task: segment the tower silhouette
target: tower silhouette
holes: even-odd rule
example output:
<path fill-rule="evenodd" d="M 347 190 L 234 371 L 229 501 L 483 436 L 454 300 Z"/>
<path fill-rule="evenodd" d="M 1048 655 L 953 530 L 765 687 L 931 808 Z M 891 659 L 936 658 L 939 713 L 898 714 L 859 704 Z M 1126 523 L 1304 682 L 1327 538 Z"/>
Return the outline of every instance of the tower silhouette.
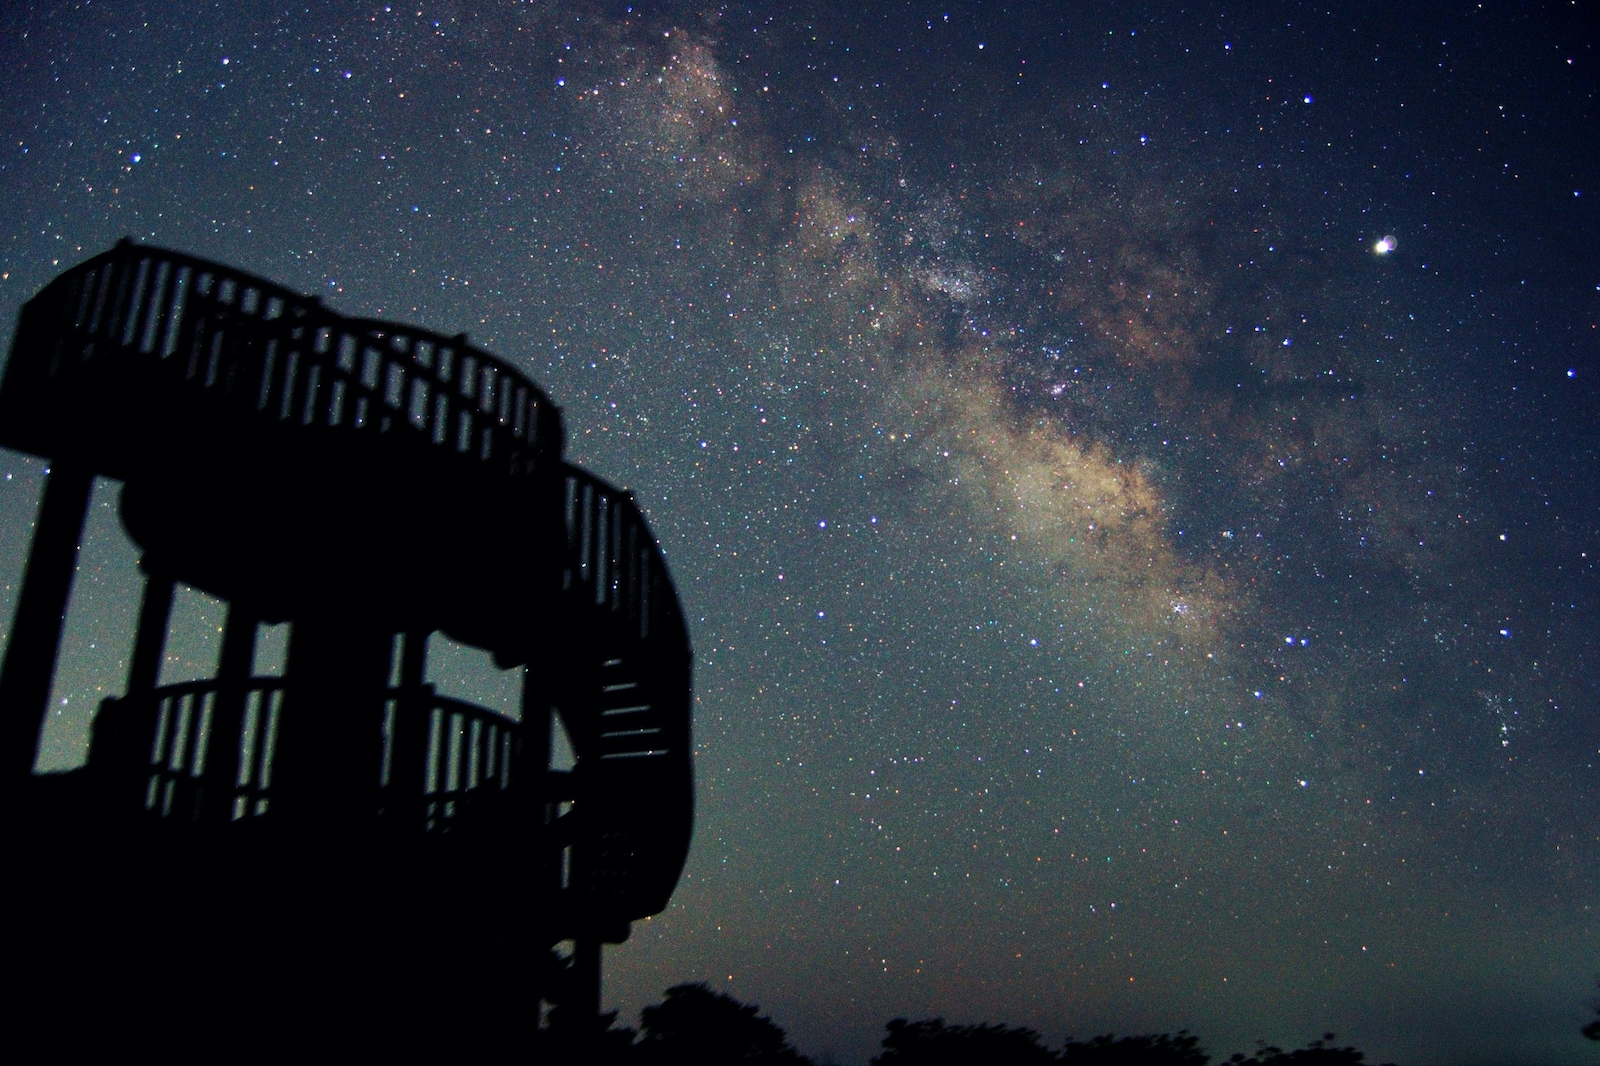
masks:
<path fill-rule="evenodd" d="M 9 957 L 41 975 L 27 1002 L 58 1020 L 73 1002 L 107 1045 L 154 1030 L 217 1050 L 330 1035 L 359 1044 L 429 1040 L 500 1049 L 552 1047 L 551 1019 L 578 1038 L 599 1012 L 601 948 L 667 905 L 692 834 L 691 647 L 662 553 L 631 496 L 564 460 L 561 412 L 527 378 L 466 340 L 383 321 L 345 317 L 271 282 L 181 253 L 125 242 L 59 275 L 23 307 L 0 391 L 0 444 L 47 459 L 47 479 L 0 676 L 0 766 L 8 809 Z M 87 764 L 67 774 L 34 774 L 85 513 L 95 476 L 121 481 L 120 513 L 146 581 L 124 694 L 105 701 L 94 719 Z M 425 680 L 426 643 L 434 632 L 492 654 L 499 668 L 522 670 L 520 718 L 438 694 Z M 158 685 L 175 588 L 180 582 L 227 602 L 216 676 L 179 685 Z M 252 672 L 260 626 L 285 622 L 291 635 L 281 677 Z M 576 759 L 569 771 L 551 768 L 553 722 L 560 721 Z"/>

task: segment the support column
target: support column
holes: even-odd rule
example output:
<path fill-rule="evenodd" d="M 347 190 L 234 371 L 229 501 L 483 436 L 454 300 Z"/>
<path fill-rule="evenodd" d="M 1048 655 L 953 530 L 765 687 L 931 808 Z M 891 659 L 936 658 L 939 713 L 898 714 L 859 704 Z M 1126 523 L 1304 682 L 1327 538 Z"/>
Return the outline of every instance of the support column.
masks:
<path fill-rule="evenodd" d="M 402 833 L 420 833 L 425 815 L 424 791 L 426 780 L 432 691 L 425 687 L 426 658 L 429 634 L 426 630 L 409 630 L 403 636 L 398 682 L 399 686 L 391 744 L 388 798 L 385 803 L 386 816 L 395 831 Z"/>
<path fill-rule="evenodd" d="M 551 759 L 553 722 L 549 680 L 530 663 L 524 666 L 520 707 L 520 723 L 524 741 L 512 786 L 522 792 L 528 815 L 540 833 L 540 849 L 548 849 L 547 830 L 551 820 L 551 789 L 548 777 Z"/>
<path fill-rule="evenodd" d="M 534 935 L 533 949 L 542 961 L 551 943 L 551 922 L 560 889 L 560 847 L 554 842 L 551 826 L 553 819 L 549 774 L 551 751 L 552 710 L 548 683 L 532 661 L 523 667 L 520 713 L 522 744 L 513 773 L 512 788 L 517 791 L 520 816 L 533 832 L 532 848 L 533 896 L 529 919 Z M 545 1003 L 554 1001 L 557 993 L 547 964 L 542 963 L 529 969 L 536 1024 Z"/>
<path fill-rule="evenodd" d="M 175 583 L 169 576 L 147 570 L 140 614 L 132 652 L 126 692 L 122 698 L 106 700 L 96 714 L 91 726 L 88 765 L 106 791 L 107 803 L 119 809 L 133 810 L 140 808 L 149 770 L 149 757 L 155 712 L 148 701 L 158 682 L 170 618 Z"/>
<path fill-rule="evenodd" d="M 254 612 L 234 601 L 230 603 L 219 658 L 217 677 L 218 685 L 210 727 L 201 786 L 204 791 L 199 804 L 202 821 L 225 824 L 233 819 L 233 794 L 238 785 L 243 725 L 259 622 Z"/>
<path fill-rule="evenodd" d="M 130 697 L 146 696 L 157 686 L 165 648 L 174 596 L 175 582 L 170 576 L 146 570 L 146 579 L 135 641 L 131 656 L 126 694 Z"/>
<path fill-rule="evenodd" d="M 293 619 L 286 675 L 286 701 L 274 761 L 272 808 L 289 820 L 339 834 L 376 815 L 383 740 L 383 714 L 392 653 L 393 635 L 358 621 L 323 616 Z"/>
<path fill-rule="evenodd" d="M 51 690 L 77 554 L 93 482 L 92 471 L 65 461 L 53 463 L 47 474 L 26 569 L 0 675 L 0 780 L 15 787 L 32 774 Z"/>

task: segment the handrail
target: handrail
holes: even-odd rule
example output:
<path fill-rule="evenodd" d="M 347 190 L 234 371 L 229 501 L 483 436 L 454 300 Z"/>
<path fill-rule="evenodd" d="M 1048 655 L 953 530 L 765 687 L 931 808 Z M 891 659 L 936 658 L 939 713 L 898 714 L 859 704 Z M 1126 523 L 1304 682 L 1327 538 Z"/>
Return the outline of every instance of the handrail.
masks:
<path fill-rule="evenodd" d="M 463 804 L 482 791 L 503 792 L 509 790 L 519 769 L 522 741 L 521 725 L 479 706 L 451 698 L 433 695 L 431 686 L 424 686 L 427 717 L 427 754 L 422 770 L 423 832 L 446 832 L 465 811 Z M 404 727 L 400 715 L 404 691 L 392 690 L 391 711 L 386 711 L 385 764 L 388 769 L 397 731 Z M 410 792 L 395 777 L 387 775 L 383 783 L 387 792 Z"/>
<path fill-rule="evenodd" d="M 385 690 L 381 764 L 342 768 L 369 791 L 372 816 L 403 834 L 437 835 L 475 824 L 475 813 L 519 792 L 536 806 L 571 807 L 554 826 L 549 844 L 562 852 L 560 893 L 627 918 L 654 913 L 666 904 L 687 852 L 692 816 L 686 710 L 673 703 L 674 685 L 654 685 L 635 659 L 616 658 L 603 663 L 595 686 L 600 698 L 572 735 L 581 761 L 574 772 L 547 771 L 531 796 L 522 766 L 523 725 L 478 705 L 436 694 L 431 685 Z M 279 677 L 255 677 L 231 684 L 212 679 L 163 686 L 140 696 L 107 699 L 94 721 L 88 769 L 111 799 L 110 813 L 137 814 L 168 824 L 208 824 L 219 829 L 267 818 L 282 797 L 274 779 L 289 682 Z M 665 789 L 652 804 L 638 805 L 639 787 Z M 581 821 L 586 831 L 575 835 L 568 830 Z"/>
<path fill-rule="evenodd" d="M 153 817 L 195 822 L 234 822 L 268 815 L 274 798 L 273 778 L 287 682 L 280 677 L 255 677 L 231 690 L 242 702 L 231 739 L 224 733 L 221 699 L 230 686 L 213 678 L 155 688 L 144 697 L 106 699 L 95 720 L 90 769 L 119 784 L 112 787 Z M 414 689 L 388 688 L 383 711 L 383 745 L 380 766 L 368 768 L 375 814 L 404 817 L 406 811 L 420 817 L 423 832 L 444 831 L 461 812 L 461 803 L 479 789 L 505 790 L 512 786 L 521 749 L 521 725 L 487 708 L 435 694 L 431 685 Z M 228 758 L 235 768 L 230 777 L 219 778 L 213 761 Z M 407 745 L 400 737 L 407 730 L 417 742 Z"/>
<path fill-rule="evenodd" d="M 571 872 L 591 905 L 603 912 L 643 916 L 664 908 L 687 856 L 693 817 L 689 692 L 692 657 L 681 606 L 667 574 L 665 560 L 632 495 L 584 471 L 568 467 L 563 500 L 567 538 L 561 578 L 563 595 L 573 604 L 573 617 L 587 621 L 600 639 L 580 639 L 579 644 L 600 654 L 583 681 L 588 696 L 574 706 L 558 705 L 578 760 L 580 798 L 573 812 L 604 831 L 585 833 L 583 846 L 573 851 Z"/>
<path fill-rule="evenodd" d="M 285 688 L 282 678 L 252 678 L 244 685 L 230 688 L 243 704 L 232 751 L 236 758 L 234 780 L 221 782 L 225 796 L 206 790 L 207 769 L 228 750 L 219 736 L 219 698 L 227 689 L 215 678 L 154 688 L 144 697 L 107 698 L 93 721 L 88 766 L 116 792 L 157 817 L 191 821 L 233 821 L 265 815 L 270 808 L 270 790 Z"/>
<path fill-rule="evenodd" d="M 4 443 L 42 454 L 52 454 L 83 438 L 82 427 L 24 409 L 85 368 L 116 362 L 122 370 L 135 363 L 153 386 L 161 378 L 194 398 L 282 426 L 327 428 L 367 437 L 400 435 L 514 478 L 561 459 L 562 439 L 559 411 L 546 395 L 506 362 L 467 343 L 465 334 L 452 337 L 394 323 L 343 316 L 270 281 L 180 252 L 125 242 L 59 275 L 24 308 L 7 370 L 5 395 L 14 406 L 0 422 L 9 431 Z"/>
<path fill-rule="evenodd" d="M 680 606 L 659 546 L 631 492 L 623 490 L 586 471 L 569 465 L 565 471 L 564 517 L 567 534 L 566 554 L 562 576 L 562 591 L 574 596 L 579 603 L 593 607 L 619 637 L 642 645 L 663 646 L 680 642 L 687 652 L 687 634 Z"/>
<path fill-rule="evenodd" d="M 568 467 L 565 490 L 566 555 L 562 576 L 562 591 L 577 602 L 609 636 L 599 689 L 600 704 L 588 722 L 568 722 L 580 755 L 604 759 L 687 755 L 689 709 L 671 698 L 674 693 L 687 693 L 691 657 L 683 615 L 662 554 L 632 495 L 581 469 Z"/>

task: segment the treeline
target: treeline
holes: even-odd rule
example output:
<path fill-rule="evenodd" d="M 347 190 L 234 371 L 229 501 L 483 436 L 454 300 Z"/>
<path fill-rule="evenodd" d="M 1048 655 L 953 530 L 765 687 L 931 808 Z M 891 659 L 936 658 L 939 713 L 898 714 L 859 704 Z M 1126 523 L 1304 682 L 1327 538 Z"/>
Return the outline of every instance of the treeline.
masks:
<path fill-rule="evenodd" d="M 602 1032 L 579 1027 L 556 1011 L 550 1019 L 548 1049 L 558 1061 L 580 1061 L 590 1066 L 819 1066 L 791 1046 L 783 1029 L 751 1006 L 701 984 L 682 984 L 668 989 L 662 1003 L 643 1008 L 639 1031 L 617 1025 L 615 1012 L 601 1019 Z M 881 1052 L 871 1060 L 873 1066 L 1140 1066 L 1206 1066 L 1214 1060 L 1188 1032 L 1122 1037 L 1103 1035 L 1084 1040 L 1068 1039 L 1058 1050 L 1047 1045 L 1040 1034 L 1030 1029 L 997 1024 L 951 1025 L 940 1018 L 918 1021 L 897 1018 L 887 1023 Z M 1232 1066 L 1362 1066 L 1366 1056 L 1353 1047 L 1334 1046 L 1334 1034 L 1328 1032 L 1305 1047 L 1292 1050 L 1263 1045 L 1251 1054 L 1238 1053 L 1217 1062 Z"/>

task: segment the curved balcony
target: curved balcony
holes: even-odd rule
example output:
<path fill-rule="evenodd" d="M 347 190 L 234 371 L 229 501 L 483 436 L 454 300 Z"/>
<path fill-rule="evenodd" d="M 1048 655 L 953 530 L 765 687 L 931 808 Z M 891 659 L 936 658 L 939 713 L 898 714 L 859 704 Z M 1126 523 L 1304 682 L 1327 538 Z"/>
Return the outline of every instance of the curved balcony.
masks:
<path fill-rule="evenodd" d="M 561 458 L 560 412 L 539 389 L 499 358 L 454 337 L 389 322 L 346 317 L 268 280 L 184 253 L 126 242 L 59 275 L 27 304 L 19 321 L 0 411 L 8 445 L 40 455 L 90 454 L 106 475 L 122 478 L 135 474 L 145 446 L 164 437 L 163 408 L 175 401 L 268 428 L 340 431 L 352 439 L 399 437 L 446 457 L 515 479 Z"/>
<path fill-rule="evenodd" d="M 266 817 L 272 811 L 274 769 L 287 685 L 282 678 L 252 678 L 234 687 L 213 679 L 160 687 L 142 697 L 105 700 L 95 722 L 89 765 L 124 803 L 153 817 L 200 824 L 223 824 Z M 381 734 L 375 765 L 346 767 L 349 777 L 371 793 L 371 814 L 379 819 L 413 819 L 412 830 L 445 833 L 470 810 L 479 791 L 508 792 L 519 767 L 522 737 L 519 724 L 485 708 L 438 695 L 427 685 L 412 689 L 389 688 L 385 695 Z"/>

